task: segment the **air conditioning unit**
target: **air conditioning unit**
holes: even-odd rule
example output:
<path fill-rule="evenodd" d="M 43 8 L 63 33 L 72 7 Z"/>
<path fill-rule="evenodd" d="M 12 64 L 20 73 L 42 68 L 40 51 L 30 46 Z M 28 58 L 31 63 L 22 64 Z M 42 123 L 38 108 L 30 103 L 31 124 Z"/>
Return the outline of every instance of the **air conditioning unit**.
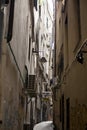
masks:
<path fill-rule="evenodd" d="M 34 90 L 35 89 L 35 85 L 36 75 L 29 75 L 28 78 L 28 89 Z"/>
<path fill-rule="evenodd" d="M 35 88 L 36 80 L 36 75 L 28 75 L 28 83 L 27 87 L 23 88 L 23 92 L 25 96 L 36 97 L 36 92 Z"/>

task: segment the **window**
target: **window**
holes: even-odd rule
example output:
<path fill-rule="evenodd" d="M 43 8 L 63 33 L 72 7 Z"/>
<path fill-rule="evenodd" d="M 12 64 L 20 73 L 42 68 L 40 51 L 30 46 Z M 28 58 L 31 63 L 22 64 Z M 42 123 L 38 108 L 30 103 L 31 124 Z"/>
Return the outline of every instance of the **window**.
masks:
<path fill-rule="evenodd" d="M 61 121 L 61 98 L 60 100 L 60 123 Z"/>
<path fill-rule="evenodd" d="M 29 130 L 30 129 L 30 125 L 28 124 L 24 124 L 23 126 L 23 130 Z"/>
<path fill-rule="evenodd" d="M 13 26 L 14 13 L 14 6 L 15 0 L 11 0 L 10 3 L 10 8 L 9 15 L 8 28 L 7 38 L 7 42 L 10 42 L 12 38 Z"/>
<path fill-rule="evenodd" d="M 62 118 L 62 130 L 64 130 L 64 95 L 62 95 L 62 99 L 61 102 L 62 108 L 61 106 L 62 110 L 61 112 Z"/>

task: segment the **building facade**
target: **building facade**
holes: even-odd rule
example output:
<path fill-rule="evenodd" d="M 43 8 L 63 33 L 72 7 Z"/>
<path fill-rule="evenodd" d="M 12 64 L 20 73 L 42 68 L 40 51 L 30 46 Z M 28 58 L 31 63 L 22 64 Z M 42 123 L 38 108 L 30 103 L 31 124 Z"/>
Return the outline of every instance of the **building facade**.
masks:
<path fill-rule="evenodd" d="M 72 1 L 74 0 L 66 0 L 64 1 L 60 0 L 56 2 L 55 6 L 56 10 L 55 16 L 56 20 L 56 28 L 55 26 L 56 32 L 56 40 L 55 44 L 56 48 L 55 50 L 56 54 L 55 66 L 56 71 L 55 78 L 56 79 L 54 85 L 53 91 L 54 95 L 53 97 L 54 101 L 54 123 L 56 127 L 54 127 L 58 130 L 58 129 L 63 130 L 75 130 L 73 129 L 82 130 L 87 129 L 87 120 L 86 116 L 87 110 L 87 103 L 86 101 L 87 97 L 86 90 L 87 82 L 86 78 L 87 72 L 87 64 L 86 66 L 87 58 L 87 21 L 86 15 L 87 9 L 86 10 L 87 2 L 86 0 L 83 1 L 81 0 Z"/>
<path fill-rule="evenodd" d="M 30 86 L 30 81 L 29 79 L 33 80 L 31 77 L 35 75 L 35 57 L 33 57 L 32 53 L 32 49 L 35 44 L 34 41 L 34 10 L 33 12 L 34 5 L 34 1 L 22 0 L 24 1 L 16 0 L 18 1 L 12 0 L 1 0 L 0 3 L 0 67 L 0 89 L 0 129 L 3 130 L 13 130 L 26 129 L 30 127 L 32 128 L 32 123 L 34 119 L 34 114 L 32 115 L 30 114 L 31 110 L 34 111 L 35 106 L 34 108 L 35 100 L 31 97 L 35 97 L 31 94 L 30 88 L 26 88 Z"/>

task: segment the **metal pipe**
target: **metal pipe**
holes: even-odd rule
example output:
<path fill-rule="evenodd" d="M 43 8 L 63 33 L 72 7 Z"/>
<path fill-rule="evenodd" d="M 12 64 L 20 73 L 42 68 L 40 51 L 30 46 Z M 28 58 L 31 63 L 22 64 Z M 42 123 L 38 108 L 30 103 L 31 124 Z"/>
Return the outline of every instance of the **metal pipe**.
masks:
<path fill-rule="evenodd" d="M 21 79 L 23 83 L 24 86 L 24 80 L 19 67 L 14 54 L 11 46 L 9 42 L 8 44 L 9 48 L 11 52 L 16 65 L 20 75 Z"/>

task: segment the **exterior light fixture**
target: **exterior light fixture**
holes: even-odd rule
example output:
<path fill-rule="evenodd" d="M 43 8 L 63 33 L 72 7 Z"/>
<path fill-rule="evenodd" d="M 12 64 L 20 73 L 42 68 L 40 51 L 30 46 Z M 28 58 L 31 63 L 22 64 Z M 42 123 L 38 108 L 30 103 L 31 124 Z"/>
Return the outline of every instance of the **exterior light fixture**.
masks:
<path fill-rule="evenodd" d="M 77 58 L 77 61 L 82 64 L 83 64 L 84 60 L 83 53 L 87 53 L 87 51 L 79 51 L 76 58 Z"/>
<path fill-rule="evenodd" d="M 87 53 L 87 38 L 83 43 L 78 52 L 76 56 L 77 61 L 81 64 L 83 64 L 84 60 L 84 58 L 83 54 L 86 53 Z"/>

